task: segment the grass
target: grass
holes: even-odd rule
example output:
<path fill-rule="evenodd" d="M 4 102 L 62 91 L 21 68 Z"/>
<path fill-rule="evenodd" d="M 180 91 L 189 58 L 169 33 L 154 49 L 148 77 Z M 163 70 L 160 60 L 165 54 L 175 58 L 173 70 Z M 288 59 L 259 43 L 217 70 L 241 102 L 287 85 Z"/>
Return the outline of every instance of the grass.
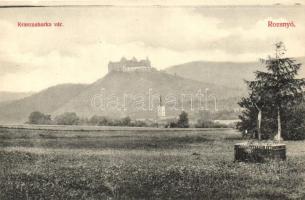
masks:
<path fill-rule="evenodd" d="M 233 162 L 234 144 L 242 141 L 238 133 L 230 129 L 224 129 L 192 131 L 183 130 L 167 132 L 163 130 L 157 131 L 133 130 L 99 131 L 79 131 L 12 129 L 0 128 L 0 199 L 86 199 L 305 199 L 305 142 L 287 142 L 288 156 L 287 161 L 265 163 L 259 164 Z"/>

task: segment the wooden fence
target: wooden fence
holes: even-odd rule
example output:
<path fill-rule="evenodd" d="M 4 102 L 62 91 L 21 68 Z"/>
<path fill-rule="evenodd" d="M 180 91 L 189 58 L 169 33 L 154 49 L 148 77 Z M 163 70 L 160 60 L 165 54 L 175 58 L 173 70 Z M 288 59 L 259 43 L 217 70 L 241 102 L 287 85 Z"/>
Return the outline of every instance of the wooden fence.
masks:
<path fill-rule="evenodd" d="M 244 143 L 239 143 L 241 144 L 235 144 L 234 148 L 235 152 L 235 161 L 254 162 L 264 162 L 268 160 L 286 160 L 286 145 L 284 144 L 278 144 L 264 145 L 260 144 L 256 145 Z"/>

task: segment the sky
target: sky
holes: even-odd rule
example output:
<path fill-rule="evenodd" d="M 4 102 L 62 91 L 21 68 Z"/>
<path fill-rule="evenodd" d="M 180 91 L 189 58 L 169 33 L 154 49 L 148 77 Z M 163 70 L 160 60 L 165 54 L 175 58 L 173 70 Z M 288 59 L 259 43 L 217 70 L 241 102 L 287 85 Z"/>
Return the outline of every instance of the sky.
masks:
<path fill-rule="evenodd" d="M 225 61 L 242 62 L 255 61 L 274 54 L 274 44 L 278 41 L 284 41 L 287 51 L 287 56 L 298 57 L 305 56 L 305 6 L 171 6 L 92 6 L 88 7 L 49 7 L 27 8 L 0 8 L 0 91 L 39 91 L 48 87 L 63 83 L 91 83 L 107 74 L 107 66 L 109 61 L 118 61 L 123 56 L 129 59 L 134 56 L 140 59 L 148 57 L 155 68 L 162 69 L 174 65 L 198 60 L 209 61 Z M 18 27 L 18 22 L 63 22 L 63 27 Z M 268 21 L 279 22 L 293 22 L 296 26 L 292 28 L 268 28 Z"/>

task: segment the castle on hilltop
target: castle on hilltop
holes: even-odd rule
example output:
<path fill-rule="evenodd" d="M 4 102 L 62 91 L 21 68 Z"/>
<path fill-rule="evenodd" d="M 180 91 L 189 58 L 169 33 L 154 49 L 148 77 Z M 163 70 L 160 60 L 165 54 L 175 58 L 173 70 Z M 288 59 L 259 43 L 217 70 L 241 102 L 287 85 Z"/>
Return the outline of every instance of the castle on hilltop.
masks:
<path fill-rule="evenodd" d="M 115 71 L 127 72 L 136 71 L 151 71 L 153 68 L 151 66 L 150 60 L 148 58 L 140 60 L 139 61 L 134 57 L 130 60 L 128 60 L 125 58 L 123 56 L 119 62 L 112 62 L 110 61 L 108 65 L 108 72 Z"/>

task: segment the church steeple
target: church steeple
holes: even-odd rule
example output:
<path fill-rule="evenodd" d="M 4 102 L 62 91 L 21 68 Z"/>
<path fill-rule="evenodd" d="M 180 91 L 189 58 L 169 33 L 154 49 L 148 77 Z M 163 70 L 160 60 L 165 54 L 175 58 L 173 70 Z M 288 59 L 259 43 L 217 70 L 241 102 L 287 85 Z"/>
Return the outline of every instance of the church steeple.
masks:
<path fill-rule="evenodd" d="M 157 113 L 158 115 L 159 120 L 160 118 L 164 118 L 166 116 L 165 111 L 165 107 L 162 100 L 162 96 L 160 94 L 159 104 L 157 112 L 159 113 Z"/>
<path fill-rule="evenodd" d="M 159 106 L 163 106 L 162 96 L 160 94 Z"/>

